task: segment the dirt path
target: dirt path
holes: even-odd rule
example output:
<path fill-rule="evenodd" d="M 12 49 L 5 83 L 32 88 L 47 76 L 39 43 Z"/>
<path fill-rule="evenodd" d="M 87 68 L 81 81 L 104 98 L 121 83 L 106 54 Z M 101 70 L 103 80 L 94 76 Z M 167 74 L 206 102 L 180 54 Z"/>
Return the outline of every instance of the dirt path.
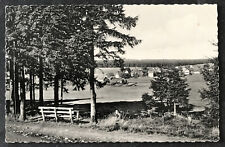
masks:
<path fill-rule="evenodd" d="M 39 137 L 38 137 L 29 138 L 29 136 L 25 138 L 20 136 L 19 135 L 12 132 L 12 130 L 15 130 L 23 132 L 31 132 L 51 136 L 58 138 L 60 137 L 66 139 L 72 139 L 79 140 L 75 142 L 161 142 L 174 142 L 185 141 L 189 142 L 198 141 L 193 139 L 180 137 L 171 137 L 164 135 L 159 135 L 157 134 L 151 135 L 136 133 L 129 133 L 122 131 L 118 131 L 108 132 L 101 130 L 94 129 L 88 128 L 83 128 L 78 126 L 74 124 L 67 124 L 48 122 L 44 123 L 40 122 L 36 123 L 32 123 L 10 122 L 10 121 L 6 123 L 6 134 L 7 142 L 25 142 L 29 142 L 31 138 L 32 142 L 49 142 L 45 140 L 44 140 Z"/>
<path fill-rule="evenodd" d="M 23 143 L 21 142 L 28 143 L 32 143 L 30 142 L 36 143 L 43 142 L 48 143 L 49 141 L 42 139 L 38 137 L 26 136 L 22 136 L 24 135 L 18 134 L 16 133 L 11 131 L 7 131 L 6 134 L 6 142 L 16 142 Z"/>

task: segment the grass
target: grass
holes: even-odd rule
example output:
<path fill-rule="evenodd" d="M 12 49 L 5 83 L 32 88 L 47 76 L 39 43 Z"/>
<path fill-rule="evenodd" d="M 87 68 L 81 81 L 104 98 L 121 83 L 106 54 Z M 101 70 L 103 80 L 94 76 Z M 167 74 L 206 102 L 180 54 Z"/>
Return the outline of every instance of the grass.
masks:
<path fill-rule="evenodd" d="M 160 117 L 152 119 L 153 118 L 144 118 L 132 119 L 128 119 L 122 118 L 124 119 L 119 119 L 112 115 L 105 119 L 102 119 L 97 125 L 98 128 L 103 130 L 110 131 L 121 130 L 135 133 L 140 132 L 146 133 L 149 134 L 164 134 L 174 136 L 176 136 L 194 138 L 205 139 L 209 140 L 218 141 L 219 137 L 219 132 L 218 128 L 208 128 L 201 124 L 201 122 L 197 123 L 188 123 L 188 121 L 184 119 L 180 118 L 173 118 L 166 120 Z"/>
<path fill-rule="evenodd" d="M 205 106 L 206 102 L 201 100 L 200 94 L 199 91 L 201 88 L 206 87 L 206 84 L 204 80 L 202 75 L 200 74 L 192 74 L 194 75 L 187 76 L 188 83 L 191 89 L 189 97 L 189 103 L 197 106 Z"/>
<path fill-rule="evenodd" d="M 137 86 L 129 87 L 123 86 L 119 87 L 111 86 L 104 86 L 106 87 L 100 89 L 96 89 L 97 97 L 97 102 L 108 102 L 129 101 L 140 101 L 141 99 L 142 94 L 147 92 L 151 93 L 152 91 L 153 90 L 149 89 L 151 79 L 147 77 L 139 77 L 141 78 L 131 79 L 127 80 L 130 82 L 138 82 Z M 188 82 L 190 86 L 191 89 L 189 99 L 190 104 L 192 104 L 198 106 L 203 106 L 206 104 L 202 101 L 201 100 L 200 95 L 198 91 L 202 88 L 205 87 L 205 82 L 200 74 L 195 74 L 193 75 L 187 76 Z M 89 103 L 89 99 L 91 94 L 90 90 L 89 85 L 86 86 L 84 91 L 72 91 L 73 87 L 70 85 L 66 86 L 69 90 L 69 93 L 64 93 L 64 100 L 68 99 L 80 99 L 78 100 L 73 102 L 73 104 L 80 103 Z M 53 91 L 53 87 L 51 87 L 47 89 L 49 90 L 44 90 L 44 100 L 53 100 L 54 93 Z M 105 73 L 110 72 L 119 69 L 107 68 L 106 69 L 102 69 Z M 36 94 L 35 98 L 38 100 L 39 96 L 39 92 L 37 88 L 35 94 Z M 27 91 L 26 95 L 28 100 L 29 98 L 29 91 Z M 6 93 L 6 98 L 10 95 L 8 90 Z"/>

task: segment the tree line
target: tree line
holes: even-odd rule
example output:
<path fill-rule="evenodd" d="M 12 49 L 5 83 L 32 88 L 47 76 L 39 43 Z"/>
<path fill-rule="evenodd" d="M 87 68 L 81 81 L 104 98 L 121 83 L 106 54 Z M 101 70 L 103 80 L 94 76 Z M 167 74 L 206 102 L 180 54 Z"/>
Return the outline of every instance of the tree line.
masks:
<path fill-rule="evenodd" d="M 154 67 L 171 66 L 182 66 L 189 65 L 204 64 L 209 62 L 208 59 L 144 59 L 140 60 L 130 59 L 126 60 L 125 58 L 124 62 L 124 66 L 127 67 Z M 97 63 L 99 67 L 118 67 L 117 64 L 116 65 L 114 61 L 109 61 L 106 63 L 105 63 L 102 61 L 98 61 Z"/>
<path fill-rule="evenodd" d="M 122 60 L 119 55 L 124 54 L 123 48 L 128 45 L 133 47 L 141 42 L 134 37 L 118 31 L 118 28 L 129 30 L 136 26 L 137 17 L 126 16 L 122 5 L 66 5 L 36 6 L 21 5 L 17 6 L 6 6 L 6 61 L 9 65 L 11 96 L 11 100 L 13 104 L 13 115 L 19 115 L 19 120 L 24 120 L 26 117 L 25 107 L 32 107 L 35 100 L 35 87 L 34 80 L 37 76 L 39 80 L 39 105 L 44 105 L 43 88 L 43 82 L 46 81 L 53 83 L 54 89 L 54 105 L 59 106 L 59 88 L 63 86 L 66 81 L 70 81 L 78 90 L 83 89 L 85 85 L 89 83 L 92 92 L 91 99 L 91 122 L 97 122 L 96 113 L 96 97 L 95 86 L 96 80 L 94 76 L 95 67 L 97 67 L 96 60 L 98 58 L 106 62 L 113 59 L 116 64 L 122 66 Z M 29 90 L 30 94 L 29 99 L 29 105 L 25 104 L 26 98 L 26 83 L 29 83 Z M 28 81 L 26 81 L 25 75 L 29 75 Z M 116 38 L 115 40 L 110 40 L 109 37 Z"/>

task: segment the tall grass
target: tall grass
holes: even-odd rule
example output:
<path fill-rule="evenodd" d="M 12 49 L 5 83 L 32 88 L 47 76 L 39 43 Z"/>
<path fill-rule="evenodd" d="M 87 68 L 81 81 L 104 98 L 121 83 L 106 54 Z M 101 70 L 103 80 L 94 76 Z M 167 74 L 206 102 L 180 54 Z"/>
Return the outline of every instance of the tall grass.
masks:
<path fill-rule="evenodd" d="M 119 119 L 111 114 L 108 118 L 100 120 L 97 126 L 100 130 L 101 129 L 109 131 L 122 130 L 135 133 L 138 132 L 143 132 L 149 134 L 164 134 L 174 136 L 183 136 L 185 137 L 196 138 L 214 140 L 218 140 L 219 136 L 218 130 L 214 128 L 209 128 L 200 123 L 188 123 L 188 121 L 184 119 L 180 118 L 175 118 L 164 120 L 164 119 L 160 117 L 152 119 L 153 118 L 145 118 L 127 119 L 125 118 Z"/>

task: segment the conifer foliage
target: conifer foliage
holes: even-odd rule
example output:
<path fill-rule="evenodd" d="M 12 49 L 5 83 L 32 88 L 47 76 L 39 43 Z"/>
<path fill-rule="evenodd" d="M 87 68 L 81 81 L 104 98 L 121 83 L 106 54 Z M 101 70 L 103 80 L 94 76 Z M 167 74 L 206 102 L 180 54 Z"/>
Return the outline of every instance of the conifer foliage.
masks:
<path fill-rule="evenodd" d="M 151 87 L 153 90 L 153 98 L 159 102 L 164 104 L 165 105 L 164 110 L 165 108 L 164 112 L 169 111 L 169 112 L 173 111 L 174 107 L 174 105 L 179 105 L 179 107 L 186 108 L 188 108 L 188 98 L 190 89 L 185 76 L 181 69 L 178 69 L 174 67 L 162 67 L 160 71 L 161 72 L 156 72 L 154 79 L 151 82 Z"/>
<path fill-rule="evenodd" d="M 22 5 L 18 6 L 6 6 L 6 46 L 7 60 L 10 64 L 10 76 L 12 88 L 12 94 L 11 98 L 14 104 L 14 114 L 18 114 L 21 109 L 22 111 L 21 115 L 25 115 L 25 104 L 26 96 L 25 91 L 26 85 L 29 85 L 30 97 L 30 106 L 32 107 L 35 100 L 35 78 L 39 77 L 39 105 L 43 105 L 44 98 L 43 93 L 43 83 L 46 81 L 53 84 L 54 88 L 54 102 L 57 107 L 59 99 L 59 82 L 61 79 L 61 88 L 66 81 L 70 81 L 75 87 L 75 89 L 84 89 L 84 86 L 89 82 L 92 93 L 91 100 L 91 122 L 97 122 L 96 113 L 96 100 L 95 83 L 97 82 L 94 76 L 95 68 L 97 67 L 96 58 L 102 59 L 105 61 L 112 59 L 121 63 L 122 60 L 119 55 L 126 53 L 123 49 L 126 45 L 133 47 L 141 42 L 134 37 L 120 32 L 117 28 L 129 30 L 136 26 L 137 17 L 126 16 L 122 5 L 67 5 L 35 6 Z M 25 79 L 25 74 L 29 74 L 28 80 Z M 20 119 L 25 119 L 25 116 L 21 116 Z M 19 109 L 20 101 L 22 107 Z M 21 86 L 19 88 L 19 81 Z"/>
<path fill-rule="evenodd" d="M 215 59 L 210 59 L 210 63 L 204 65 L 201 72 L 206 82 L 207 88 L 204 88 L 200 90 L 200 93 L 203 100 L 207 100 L 208 102 L 207 106 L 206 107 L 206 113 L 207 123 L 211 126 L 218 127 L 219 123 L 219 65 L 218 58 L 213 58 Z"/>

